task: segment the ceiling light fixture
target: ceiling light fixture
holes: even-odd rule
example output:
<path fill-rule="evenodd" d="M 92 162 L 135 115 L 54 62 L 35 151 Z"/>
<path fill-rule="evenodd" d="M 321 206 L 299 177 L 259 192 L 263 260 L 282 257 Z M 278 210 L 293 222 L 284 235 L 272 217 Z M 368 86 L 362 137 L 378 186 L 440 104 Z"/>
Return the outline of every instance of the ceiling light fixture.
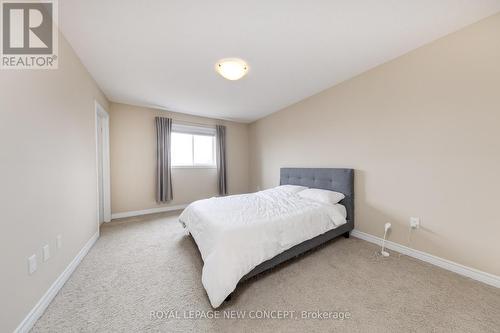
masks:
<path fill-rule="evenodd" d="M 248 73 L 249 67 L 247 63 L 244 60 L 236 58 L 226 58 L 228 59 L 223 59 L 216 63 L 215 69 L 221 76 L 227 79 L 232 81 L 240 79 Z"/>

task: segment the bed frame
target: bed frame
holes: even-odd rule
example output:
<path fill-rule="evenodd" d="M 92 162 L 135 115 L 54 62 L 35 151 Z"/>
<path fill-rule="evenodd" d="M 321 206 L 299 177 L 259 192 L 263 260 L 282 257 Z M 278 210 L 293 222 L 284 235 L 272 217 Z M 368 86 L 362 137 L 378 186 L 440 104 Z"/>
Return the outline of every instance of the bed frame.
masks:
<path fill-rule="evenodd" d="M 354 169 L 328 168 L 281 168 L 280 173 L 280 185 L 299 185 L 308 187 L 335 191 L 343 193 L 345 197 L 340 203 L 346 207 L 347 213 L 347 223 L 339 227 L 301 243 L 260 264 L 242 278 L 240 282 L 255 276 L 301 254 L 327 242 L 341 235 L 348 238 L 350 231 L 354 229 Z"/>

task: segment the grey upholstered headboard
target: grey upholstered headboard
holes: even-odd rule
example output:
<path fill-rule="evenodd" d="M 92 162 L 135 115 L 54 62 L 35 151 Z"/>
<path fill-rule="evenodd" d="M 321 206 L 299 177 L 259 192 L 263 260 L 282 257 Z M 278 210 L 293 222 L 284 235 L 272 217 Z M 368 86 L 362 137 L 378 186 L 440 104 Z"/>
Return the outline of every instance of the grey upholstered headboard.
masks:
<path fill-rule="evenodd" d="M 299 185 L 314 188 L 330 190 L 343 193 L 346 197 L 340 203 L 346 207 L 348 223 L 354 223 L 354 169 L 334 168 L 280 168 L 280 185 Z"/>

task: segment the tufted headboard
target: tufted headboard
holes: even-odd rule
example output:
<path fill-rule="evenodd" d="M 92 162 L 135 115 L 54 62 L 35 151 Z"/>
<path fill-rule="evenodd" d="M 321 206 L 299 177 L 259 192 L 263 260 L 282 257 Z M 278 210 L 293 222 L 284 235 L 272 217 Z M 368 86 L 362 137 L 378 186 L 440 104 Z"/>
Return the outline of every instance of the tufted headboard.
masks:
<path fill-rule="evenodd" d="M 299 185 L 308 187 L 335 191 L 343 193 L 345 197 L 340 203 L 346 207 L 347 213 L 347 223 L 354 225 L 354 169 L 334 168 L 280 168 L 280 185 Z"/>

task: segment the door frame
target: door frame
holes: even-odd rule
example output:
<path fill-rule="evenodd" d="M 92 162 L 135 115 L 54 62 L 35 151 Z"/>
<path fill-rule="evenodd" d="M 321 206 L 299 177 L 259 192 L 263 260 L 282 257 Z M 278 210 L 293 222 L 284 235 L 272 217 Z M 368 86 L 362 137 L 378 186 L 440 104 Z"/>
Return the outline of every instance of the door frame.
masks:
<path fill-rule="evenodd" d="M 110 161 L 109 138 L 109 113 L 95 100 L 95 128 L 96 150 L 96 163 L 97 199 L 97 219 L 99 224 L 100 198 L 99 169 L 99 140 L 98 129 L 99 120 L 101 120 L 103 129 L 102 138 L 102 164 L 103 200 L 103 222 L 111 222 L 111 199 L 110 176 Z"/>

